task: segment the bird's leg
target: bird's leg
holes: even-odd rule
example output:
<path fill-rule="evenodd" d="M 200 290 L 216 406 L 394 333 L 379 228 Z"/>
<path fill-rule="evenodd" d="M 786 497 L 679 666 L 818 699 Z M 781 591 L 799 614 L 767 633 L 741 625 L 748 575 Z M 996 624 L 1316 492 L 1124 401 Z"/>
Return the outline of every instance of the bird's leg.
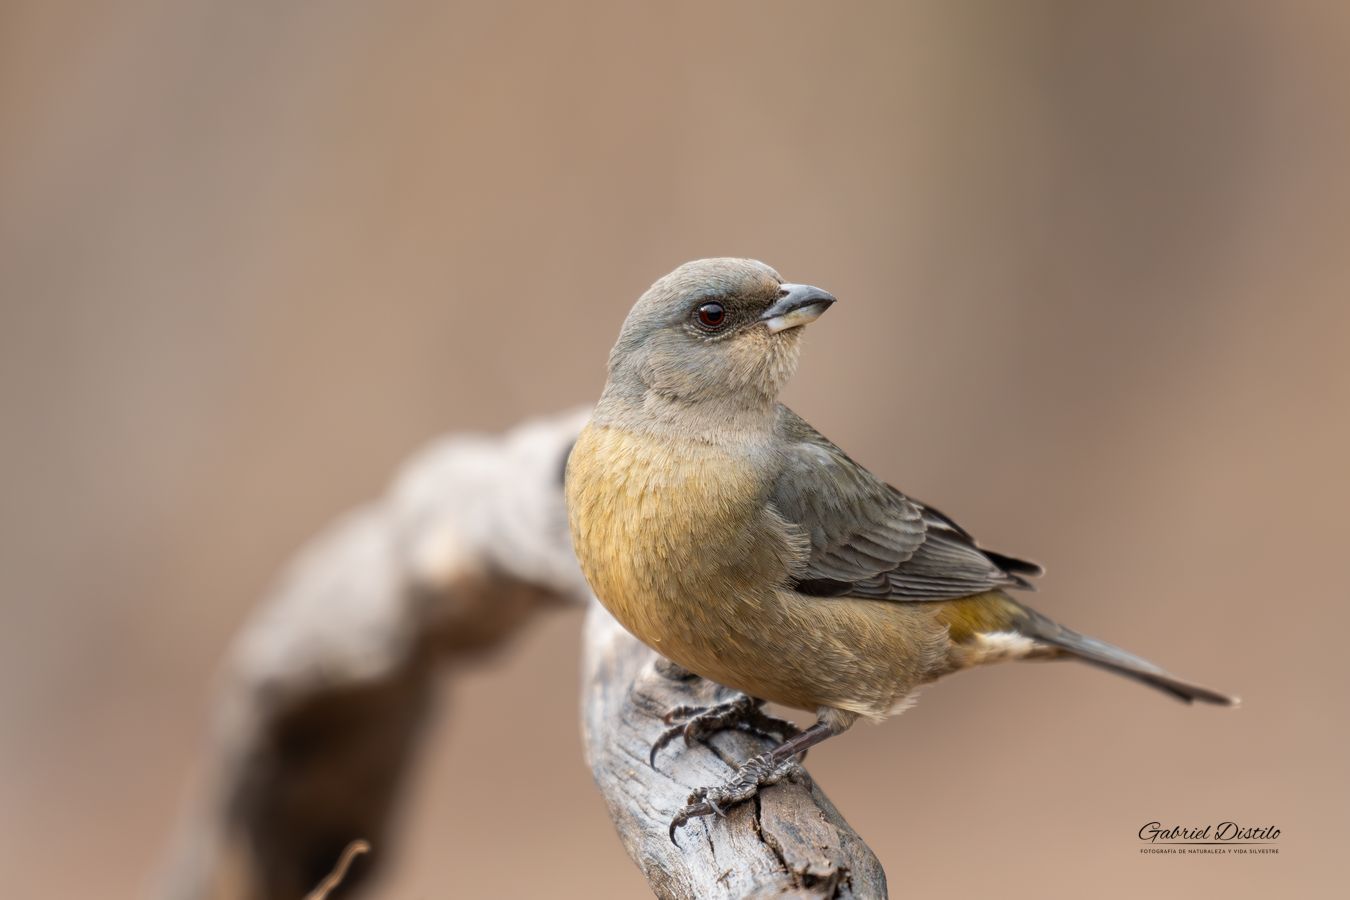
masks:
<path fill-rule="evenodd" d="M 791 777 L 799 771 L 798 756 L 811 747 L 844 730 L 838 723 L 822 719 L 810 727 L 788 738 L 768 752 L 753 757 L 738 769 L 730 779 L 719 786 L 700 788 L 691 793 L 685 807 L 679 811 L 671 821 L 669 831 L 671 842 L 678 844 L 675 838 L 676 830 L 692 819 L 714 813 L 724 817 L 726 808 L 754 797 L 761 788 Z"/>
<path fill-rule="evenodd" d="M 765 702 L 741 693 L 728 700 L 708 707 L 680 706 L 668 711 L 663 718 L 667 724 L 675 723 L 660 735 L 652 745 L 649 755 L 649 763 L 654 768 L 657 753 L 677 737 L 683 736 L 687 747 L 702 742 L 717 732 L 734 728 L 768 739 L 784 740 L 801 732 L 791 723 L 765 713 L 762 708 Z"/>

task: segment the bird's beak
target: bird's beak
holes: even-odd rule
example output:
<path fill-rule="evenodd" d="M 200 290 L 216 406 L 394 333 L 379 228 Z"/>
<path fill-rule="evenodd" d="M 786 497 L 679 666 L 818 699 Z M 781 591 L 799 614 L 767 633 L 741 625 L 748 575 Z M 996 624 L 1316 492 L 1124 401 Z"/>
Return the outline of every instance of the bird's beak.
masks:
<path fill-rule="evenodd" d="M 760 318 L 766 325 L 770 333 L 776 333 L 804 325 L 815 320 L 837 300 L 834 296 L 818 288 L 807 285 L 784 283 L 778 300 L 765 311 Z"/>

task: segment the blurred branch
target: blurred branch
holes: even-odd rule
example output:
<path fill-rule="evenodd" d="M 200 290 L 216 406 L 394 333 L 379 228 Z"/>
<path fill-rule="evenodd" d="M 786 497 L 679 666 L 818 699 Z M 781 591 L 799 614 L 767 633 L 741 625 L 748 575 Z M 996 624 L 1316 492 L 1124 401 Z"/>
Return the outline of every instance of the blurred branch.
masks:
<path fill-rule="evenodd" d="M 207 786 L 176 835 L 165 894 L 172 898 L 299 898 L 324 881 L 352 841 L 367 840 L 375 852 L 354 861 L 334 895 L 348 897 L 382 855 L 387 825 L 427 708 L 437 665 L 489 651 L 506 641 L 539 609 L 589 595 L 570 550 L 561 490 L 563 461 L 584 417 L 574 414 L 526 424 L 502 436 L 446 438 L 409 463 L 385 499 L 350 515 L 313 542 L 246 625 L 228 658 L 207 759 Z"/>
<path fill-rule="evenodd" d="M 875 856 L 815 785 L 786 781 L 766 789 L 757 799 L 732 809 L 725 820 L 706 818 L 693 821 L 680 831 L 681 848 L 670 842 L 667 824 L 694 788 L 722 782 L 736 765 L 768 747 L 763 740 L 735 730 L 715 735 L 707 748 L 685 748 L 678 741 L 650 767 L 648 749 L 667 726 L 661 716 L 678 706 L 708 706 L 723 689 L 703 679 L 677 680 L 656 671 L 657 655 L 628 634 L 597 602 L 592 601 L 587 623 L 583 675 L 583 726 L 587 758 L 628 854 L 640 865 L 654 892 L 664 900 L 762 897 L 885 898 L 886 876 Z"/>

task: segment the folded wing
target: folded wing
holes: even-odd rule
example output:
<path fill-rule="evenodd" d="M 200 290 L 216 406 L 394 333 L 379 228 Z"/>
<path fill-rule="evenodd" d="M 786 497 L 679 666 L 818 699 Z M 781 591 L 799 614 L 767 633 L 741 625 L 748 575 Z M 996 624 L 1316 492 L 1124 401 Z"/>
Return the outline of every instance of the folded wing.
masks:
<path fill-rule="evenodd" d="M 800 592 L 821 596 L 848 596 L 900 601 L 948 600 L 998 588 L 1031 588 L 1027 578 L 1042 573 L 1036 564 L 980 548 L 970 534 L 944 514 L 905 495 L 875 477 L 789 409 L 780 406 L 779 427 L 787 446 L 785 462 L 770 499 L 785 521 L 801 529 L 810 541 L 810 557 L 794 585 Z"/>

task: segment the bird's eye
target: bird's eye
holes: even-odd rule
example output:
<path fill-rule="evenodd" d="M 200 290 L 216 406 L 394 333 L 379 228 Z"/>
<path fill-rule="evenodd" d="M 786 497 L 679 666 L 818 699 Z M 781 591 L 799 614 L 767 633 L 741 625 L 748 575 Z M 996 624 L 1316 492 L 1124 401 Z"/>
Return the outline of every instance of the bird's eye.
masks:
<path fill-rule="evenodd" d="M 717 330 L 726 322 L 726 316 L 724 308 L 720 303 L 710 302 L 702 305 L 696 310 L 696 317 L 699 325 L 708 330 Z"/>

